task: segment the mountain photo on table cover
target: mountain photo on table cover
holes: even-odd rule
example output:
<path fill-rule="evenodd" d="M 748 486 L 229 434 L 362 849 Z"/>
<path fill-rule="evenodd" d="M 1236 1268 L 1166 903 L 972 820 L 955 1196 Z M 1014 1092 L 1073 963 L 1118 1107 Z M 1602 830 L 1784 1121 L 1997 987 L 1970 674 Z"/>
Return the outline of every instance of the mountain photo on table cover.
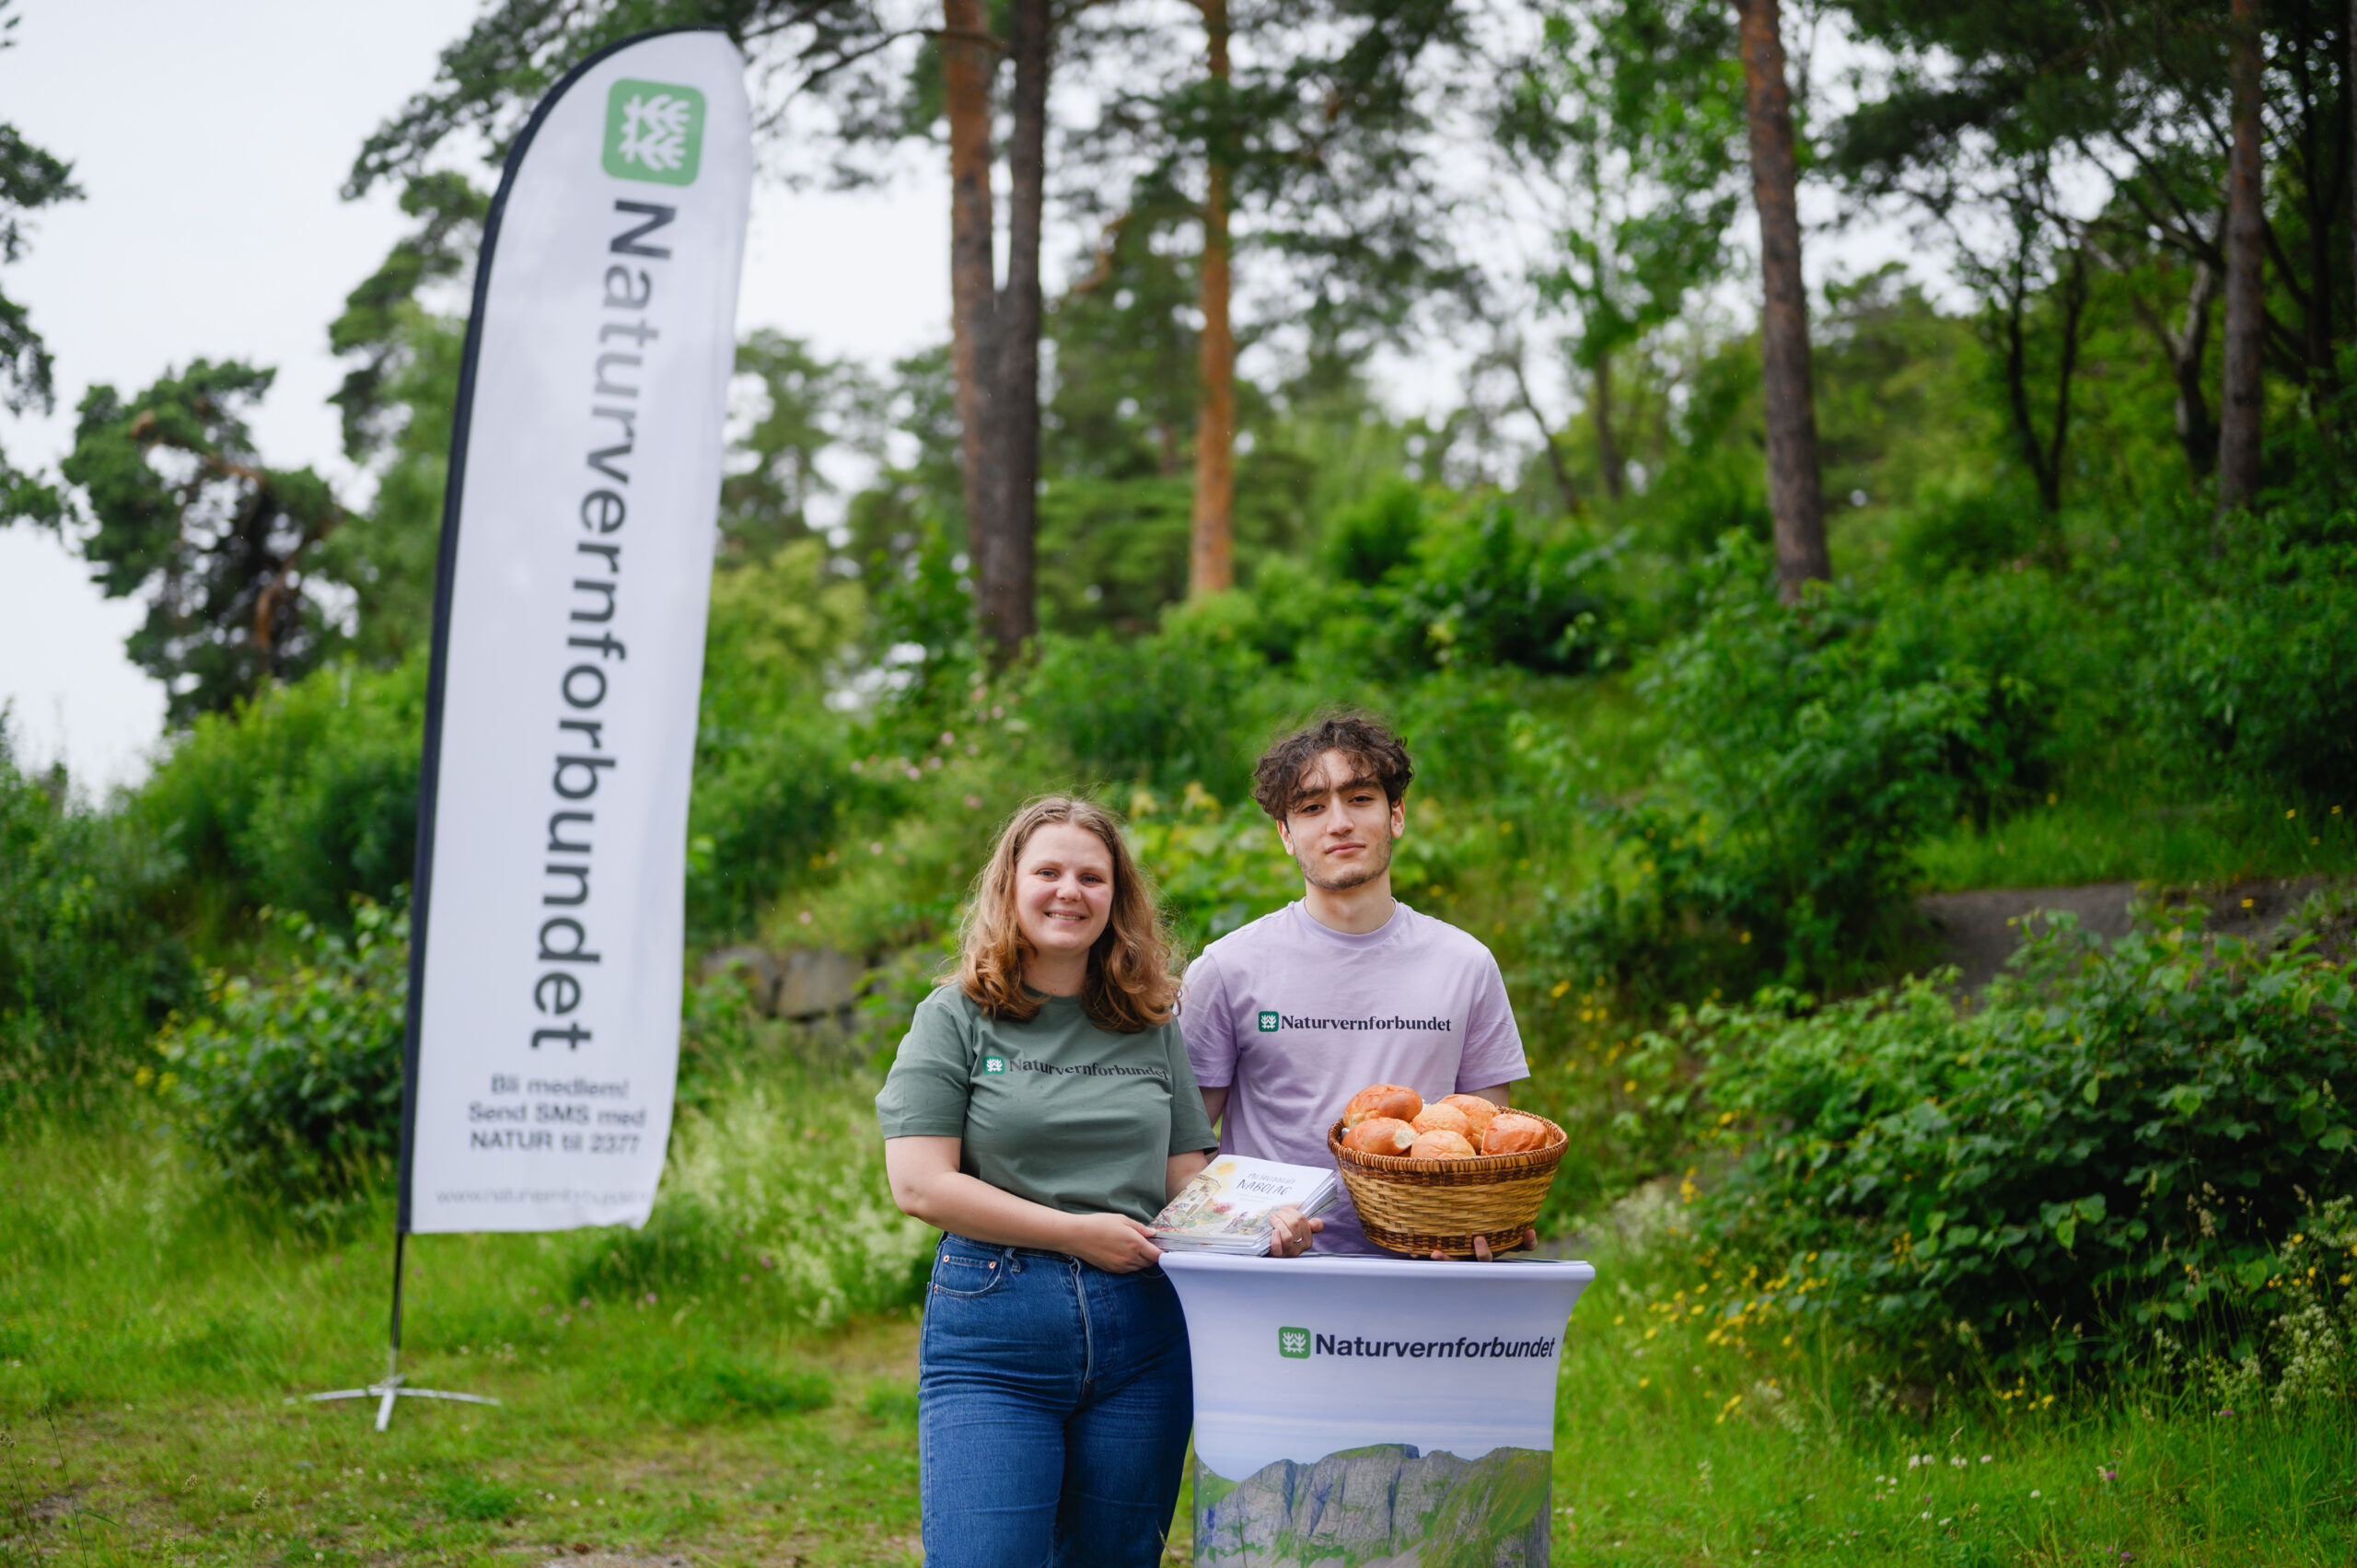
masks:
<path fill-rule="evenodd" d="M 1469 1460 L 1444 1451 L 1424 1454 L 1412 1445 L 1386 1444 L 1342 1450 L 1307 1463 L 1280 1458 L 1238 1481 L 1220 1477 L 1198 1460 L 1194 1479 L 1194 1562 L 1197 1568 L 1545 1568 L 1550 1557 L 1550 1454 L 1504 1446 Z"/>

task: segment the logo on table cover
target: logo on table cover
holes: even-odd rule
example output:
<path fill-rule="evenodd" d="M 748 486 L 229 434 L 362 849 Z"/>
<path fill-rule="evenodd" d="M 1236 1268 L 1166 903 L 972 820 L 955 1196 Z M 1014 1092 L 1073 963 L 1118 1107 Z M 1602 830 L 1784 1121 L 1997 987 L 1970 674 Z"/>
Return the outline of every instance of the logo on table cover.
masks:
<path fill-rule="evenodd" d="M 1311 1355 L 1312 1339 L 1310 1330 L 1305 1328 L 1292 1327 L 1282 1327 L 1278 1330 L 1280 1356 L 1291 1359 L 1306 1359 Z"/>
<path fill-rule="evenodd" d="M 605 171 L 613 177 L 679 186 L 691 185 L 698 175 L 706 99 L 698 89 L 683 86 L 622 78 L 610 91 L 602 161 Z"/>

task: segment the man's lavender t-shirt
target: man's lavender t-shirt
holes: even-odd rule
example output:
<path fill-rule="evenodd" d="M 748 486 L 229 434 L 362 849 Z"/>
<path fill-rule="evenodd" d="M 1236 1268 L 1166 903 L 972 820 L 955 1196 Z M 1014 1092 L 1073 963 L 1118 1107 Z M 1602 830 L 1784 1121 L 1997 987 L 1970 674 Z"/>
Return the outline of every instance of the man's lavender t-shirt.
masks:
<path fill-rule="evenodd" d="M 1528 1071 L 1502 975 L 1490 951 L 1472 935 L 1399 903 L 1384 927 L 1361 935 L 1337 932 L 1321 924 L 1297 901 L 1210 944 L 1187 971 L 1179 1022 L 1198 1084 L 1204 1088 L 1229 1087 L 1220 1142 L 1224 1153 L 1330 1168 L 1325 1134 L 1356 1090 L 1381 1081 L 1405 1085 L 1429 1099 L 1522 1079 Z M 1366 1239 L 1345 1192 L 1326 1216 L 1318 1251 L 1376 1251 Z"/>

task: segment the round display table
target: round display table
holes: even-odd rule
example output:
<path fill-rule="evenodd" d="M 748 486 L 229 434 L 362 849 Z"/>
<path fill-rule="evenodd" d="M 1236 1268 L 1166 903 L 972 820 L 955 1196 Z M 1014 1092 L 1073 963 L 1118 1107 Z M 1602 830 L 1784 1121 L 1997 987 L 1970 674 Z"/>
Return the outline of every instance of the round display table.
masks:
<path fill-rule="evenodd" d="M 1484 1264 L 1343 1255 L 1280 1260 L 1169 1252 L 1160 1262 L 1179 1295 L 1187 1320 L 1194 1378 L 1194 1561 L 1199 1568 L 1541 1568 L 1549 1562 L 1550 1474 L 1557 1365 L 1569 1314 L 1596 1271 L 1585 1262 L 1512 1260 Z"/>

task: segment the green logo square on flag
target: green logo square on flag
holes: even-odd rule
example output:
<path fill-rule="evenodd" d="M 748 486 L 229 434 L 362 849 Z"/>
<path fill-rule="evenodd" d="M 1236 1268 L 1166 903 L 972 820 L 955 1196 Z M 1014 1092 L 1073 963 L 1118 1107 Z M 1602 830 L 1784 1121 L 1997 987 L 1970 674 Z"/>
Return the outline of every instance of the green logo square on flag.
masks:
<path fill-rule="evenodd" d="M 1280 1027 L 1279 1015 L 1276 1011 L 1260 1011 L 1258 1015 L 1258 1028 L 1260 1032 L 1277 1032 Z"/>
<path fill-rule="evenodd" d="M 1310 1356 L 1312 1346 L 1310 1331 L 1305 1328 L 1292 1327 L 1281 1327 L 1279 1330 L 1279 1348 L 1281 1356 L 1290 1359 L 1306 1359 Z"/>
<path fill-rule="evenodd" d="M 993 1054 L 984 1056 L 980 1066 L 984 1075 L 1003 1075 L 1009 1070 L 1006 1059 L 1002 1056 Z"/>
<path fill-rule="evenodd" d="M 602 160 L 605 172 L 615 177 L 677 186 L 691 185 L 698 172 L 706 107 L 704 97 L 696 87 L 622 78 L 613 84 L 609 96 Z"/>

